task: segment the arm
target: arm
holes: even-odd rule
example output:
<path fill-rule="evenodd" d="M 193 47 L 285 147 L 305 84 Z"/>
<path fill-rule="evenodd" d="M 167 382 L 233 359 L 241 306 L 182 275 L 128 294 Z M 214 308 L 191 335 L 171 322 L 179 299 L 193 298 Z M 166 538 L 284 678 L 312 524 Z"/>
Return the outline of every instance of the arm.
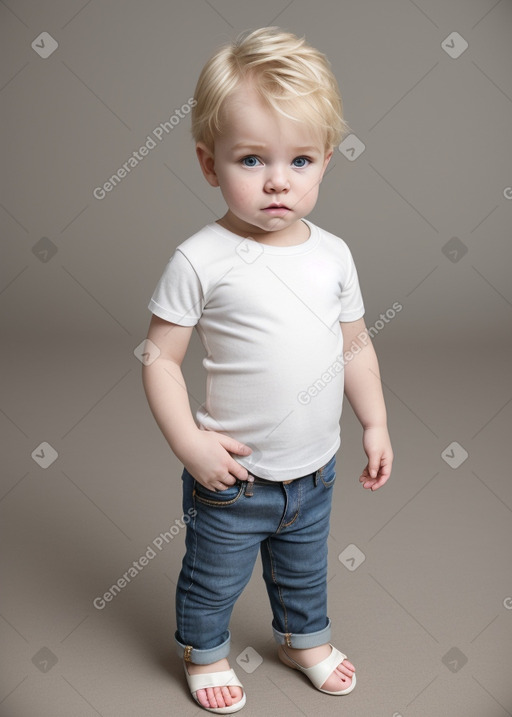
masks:
<path fill-rule="evenodd" d="M 176 456 L 197 480 L 211 490 L 222 490 L 235 483 L 235 479 L 247 480 L 248 471 L 233 459 L 230 453 L 238 455 L 249 455 L 252 449 L 229 437 L 217 432 L 200 430 L 194 420 L 190 407 L 186 385 L 181 369 L 181 365 L 187 350 L 193 329 L 168 322 L 153 315 L 147 336 L 160 350 L 160 356 L 149 365 L 143 365 L 142 380 L 150 408 L 160 429 Z"/>
<path fill-rule="evenodd" d="M 344 367 L 345 383 L 345 394 L 363 428 L 363 446 L 368 458 L 368 463 L 359 479 L 365 489 L 376 490 L 386 482 L 390 476 L 393 459 L 393 454 L 387 428 L 386 410 L 382 390 L 378 362 L 371 340 L 366 330 L 363 318 L 356 321 L 340 323 L 343 335 L 345 352 L 354 345 L 361 349 L 358 353 L 352 352 L 350 360 L 346 360 Z M 360 340 L 364 335 L 364 341 Z"/>

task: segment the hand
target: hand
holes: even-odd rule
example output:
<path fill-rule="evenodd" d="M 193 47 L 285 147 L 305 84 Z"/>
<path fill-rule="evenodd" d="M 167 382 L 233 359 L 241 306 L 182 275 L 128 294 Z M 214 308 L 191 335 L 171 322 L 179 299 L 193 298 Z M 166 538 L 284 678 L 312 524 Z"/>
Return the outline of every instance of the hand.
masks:
<path fill-rule="evenodd" d="M 368 458 L 368 462 L 359 479 L 365 489 L 369 489 L 374 491 L 384 485 L 390 476 L 393 460 L 393 454 L 389 436 L 386 426 L 377 426 L 365 429 L 363 435 L 363 447 Z"/>
<path fill-rule="evenodd" d="M 236 461 L 230 454 L 246 456 L 252 452 L 249 447 L 226 435 L 212 431 L 198 429 L 191 440 L 187 441 L 186 456 L 181 458 L 184 465 L 191 475 L 206 488 L 213 491 L 222 491 L 235 483 L 237 479 L 244 481 L 248 479 L 248 471 Z"/>

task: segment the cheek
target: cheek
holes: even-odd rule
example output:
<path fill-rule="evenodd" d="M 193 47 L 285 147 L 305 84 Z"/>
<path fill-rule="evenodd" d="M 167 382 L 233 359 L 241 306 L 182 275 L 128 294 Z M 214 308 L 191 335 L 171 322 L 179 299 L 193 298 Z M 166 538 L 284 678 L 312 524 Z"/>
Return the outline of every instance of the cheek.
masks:
<path fill-rule="evenodd" d="M 239 177 L 230 177 L 226 185 L 226 193 L 233 201 L 242 202 L 250 198 L 253 194 L 252 184 L 248 179 Z"/>
<path fill-rule="evenodd" d="M 318 197 L 319 191 L 319 181 L 317 180 L 313 182 L 314 183 L 309 182 L 303 187 L 299 193 L 301 194 L 303 198 L 302 201 L 304 205 L 310 205 L 316 203 Z"/>

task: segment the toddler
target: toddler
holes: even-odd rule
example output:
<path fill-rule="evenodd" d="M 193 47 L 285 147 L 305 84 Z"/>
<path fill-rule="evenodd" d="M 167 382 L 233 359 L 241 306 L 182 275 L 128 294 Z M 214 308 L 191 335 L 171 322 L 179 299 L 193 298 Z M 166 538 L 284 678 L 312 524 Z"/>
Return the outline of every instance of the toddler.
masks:
<path fill-rule="evenodd" d="M 344 357 L 343 346 L 353 348 L 365 331 L 363 302 L 352 256 L 344 241 L 306 219 L 315 206 L 321 182 L 334 150 L 347 130 L 337 84 L 325 56 L 294 35 L 276 28 L 261 28 L 220 49 L 203 68 L 195 92 L 191 125 L 201 170 L 209 184 L 220 189 L 228 209 L 224 215 L 179 244 L 164 271 L 148 306 L 153 314 L 147 337 L 161 350 L 157 359 L 143 368 L 143 381 L 150 408 L 170 447 L 183 465 L 183 512 L 192 516 L 186 530 L 186 551 L 176 590 L 176 642 L 190 691 L 199 705 L 216 714 L 230 714 L 243 708 L 247 695 L 228 662 L 230 646 L 229 622 L 233 607 L 250 578 L 259 552 L 271 608 L 278 657 L 286 666 L 303 672 L 320 692 L 344 696 L 356 686 L 355 667 L 331 642 L 331 623 L 326 611 L 327 542 L 344 392 L 361 424 L 368 462 L 359 479 L 364 488 L 375 491 L 389 479 L 393 459 L 376 356 L 369 337 Z M 206 399 L 193 419 L 181 367 L 195 326 L 205 349 Z"/>

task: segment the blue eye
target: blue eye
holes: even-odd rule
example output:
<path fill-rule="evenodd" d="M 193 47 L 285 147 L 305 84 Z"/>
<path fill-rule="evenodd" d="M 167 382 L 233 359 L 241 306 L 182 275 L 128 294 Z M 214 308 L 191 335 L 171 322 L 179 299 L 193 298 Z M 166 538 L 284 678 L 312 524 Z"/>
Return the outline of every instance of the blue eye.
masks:
<path fill-rule="evenodd" d="M 298 157 L 293 160 L 293 166 L 300 168 L 301 168 L 305 167 L 312 161 L 305 157 Z"/>
<path fill-rule="evenodd" d="M 253 155 L 251 155 L 244 157 L 241 161 L 243 165 L 243 166 L 250 167 L 254 167 L 258 165 L 259 161 L 257 157 Z"/>

